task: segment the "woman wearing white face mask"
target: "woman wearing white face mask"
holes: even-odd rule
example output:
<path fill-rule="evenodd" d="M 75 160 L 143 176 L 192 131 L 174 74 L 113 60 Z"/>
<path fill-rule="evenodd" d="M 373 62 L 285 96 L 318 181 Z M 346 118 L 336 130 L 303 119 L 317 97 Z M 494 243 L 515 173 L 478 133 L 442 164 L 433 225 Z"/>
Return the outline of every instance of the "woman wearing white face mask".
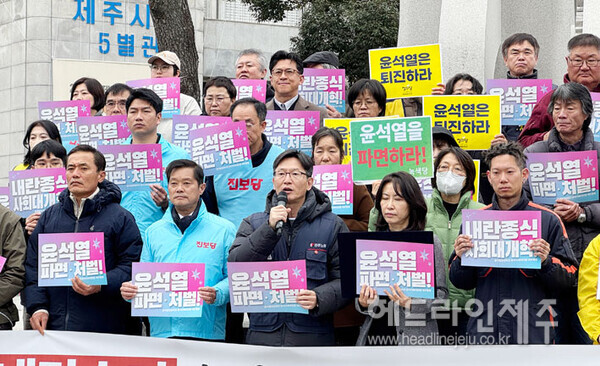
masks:
<path fill-rule="evenodd" d="M 433 231 L 442 243 L 445 261 L 447 262 L 453 250 L 453 244 L 459 232 L 462 221 L 462 209 L 478 209 L 483 207 L 484 205 L 472 200 L 476 175 L 474 163 L 468 152 L 456 147 L 450 147 L 441 151 L 434 162 L 435 175 L 432 180 L 433 194 L 427 201 L 428 209 L 426 219 L 426 230 Z M 474 290 L 466 291 L 457 289 L 448 279 L 448 266 L 445 265 L 451 310 L 451 319 L 438 319 L 439 333 L 443 340 L 450 336 L 465 335 L 468 316 L 464 310 L 466 302 L 474 296 Z M 458 326 L 452 326 L 452 320 L 458 315 Z"/>

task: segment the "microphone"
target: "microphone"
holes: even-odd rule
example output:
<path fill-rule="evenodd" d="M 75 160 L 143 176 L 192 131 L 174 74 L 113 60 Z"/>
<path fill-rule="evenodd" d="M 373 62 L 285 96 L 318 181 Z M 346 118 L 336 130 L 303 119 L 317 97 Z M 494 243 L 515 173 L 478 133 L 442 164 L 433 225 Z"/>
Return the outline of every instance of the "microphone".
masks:
<path fill-rule="evenodd" d="M 277 206 L 286 206 L 288 198 L 287 199 L 287 194 L 285 191 L 281 191 L 276 197 L 277 201 Z M 280 236 L 282 232 L 282 229 L 284 222 L 283 220 L 279 220 L 276 224 L 275 229 L 278 236 Z"/>

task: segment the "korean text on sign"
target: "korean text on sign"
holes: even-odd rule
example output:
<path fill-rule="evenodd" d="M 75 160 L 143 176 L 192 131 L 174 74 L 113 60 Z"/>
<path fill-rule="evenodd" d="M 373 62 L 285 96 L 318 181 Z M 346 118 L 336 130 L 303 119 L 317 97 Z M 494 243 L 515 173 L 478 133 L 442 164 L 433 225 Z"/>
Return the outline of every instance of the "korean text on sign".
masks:
<path fill-rule="evenodd" d="M 204 287 L 205 269 L 205 263 L 154 263 L 145 262 L 141 263 L 133 263 L 132 272 L 132 283 L 138 287 L 138 292 L 132 302 L 132 316 L 173 317 L 201 317 L 203 301 L 198 292 L 199 288 Z"/>
<path fill-rule="evenodd" d="M 67 186 L 66 173 L 64 168 L 51 168 L 47 169 L 41 169 L 17 171 L 9 171 L 10 207 L 15 213 L 23 217 L 27 217 L 32 214 L 37 212 L 41 212 L 58 202 L 58 196 Z"/>
<path fill-rule="evenodd" d="M 262 79 L 231 79 L 231 80 L 235 87 L 237 92 L 237 100 L 250 97 L 256 99 L 264 104 L 266 101 L 266 95 L 267 87 L 266 80 Z"/>
<path fill-rule="evenodd" d="M 190 136 L 192 153 L 191 154 L 193 160 L 202 167 L 206 176 L 225 173 L 237 170 L 243 167 L 251 167 L 250 152 L 245 122 L 233 122 L 216 126 L 203 128 L 190 131 Z"/>
<path fill-rule="evenodd" d="M 529 246 L 531 241 L 541 237 L 541 211 L 508 211 L 486 210 L 462 210 L 462 233 L 470 236 L 474 247 L 462 255 L 461 262 L 463 266 L 510 268 L 523 268 L 537 269 L 541 268 L 541 262 L 539 257 L 535 256 Z"/>
<path fill-rule="evenodd" d="M 89 100 L 71 100 L 69 101 L 56 101 L 38 102 L 38 110 L 40 119 L 53 121 L 58 127 L 64 147 L 68 152 L 78 144 L 78 138 L 76 124 L 77 119 L 80 117 L 90 116 L 91 106 Z"/>
<path fill-rule="evenodd" d="M 0 187 L 0 204 L 4 206 L 5 207 L 10 209 L 10 189 L 7 185 L 7 187 Z"/>
<path fill-rule="evenodd" d="M 299 87 L 299 95 L 308 101 L 324 108 L 328 105 L 332 106 L 341 113 L 343 114 L 346 108 L 345 103 L 345 69 L 318 69 L 308 68 L 303 71 L 304 81 Z"/>
<path fill-rule="evenodd" d="M 554 204 L 558 198 L 564 198 L 576 202 L 584 202 L 595 201 L 599 200 L 598 185 L 598 170 L 597 151 L 585 151 L 550 153 L 527 153 L 527 165 L 530 172 L 529 181 L 530 191 L 534 202 L 545 204 Z"/>
<path fill-rule="evenodd" d="M 462 149 L 469 150 L 486 150 L 490 148 L 490 143 L 496 134 L 500 134 L 501 130 L 500 103 L 500 96 L 489 96 L 483 95 L 470 96 L 431 96 L 423 98 L 423 105 L 424 115 L 431 116 L 432 120 L 433 126 L 440 126 L 449 130 L 454 136 L 457 142 Z"/>
<path fill-rule="evenodd" d="M 106 178 L 110 181 L 120 186 L 121 191 L 144 191 L 149 190 L 149 184 L 160 184 L 163 179 L 162 152 L 160 144 L 131 144 L 129 145 L 109 145 L 99 146 L 99 150 L 104 154 L 106 161 Z"/>
<path fill-rule="evenodd" d="M 179 77 L 173 77 L 169 78 L 155 78 L 127 81 L 127 85 L 133 88 L 147 88 L 152 90 L 162 99 L 163 103 L 162 118 L 165 119 L 172 118 L 173 114 L 180 114 L 180 81 Z"/>
<path fill-rule="evenodd" d="M 299 149 L 308 155 L 312 157 L 312 150 L 311 139 L 313 134 L 320 128 L 319 111 L 290 111 L 270 110 L 267 111 L 265 135 L 271 143 L 286 150 L 292 148 Z"/>
<path fill-rule="evenodd" d="M 384 290 L 389 290 L 389 286 L 397 284 L 407 296 L 429 299 L 433 299 L 435 295 L 435 269 L 433 244 L 357 239 L 356 244 L 356 293 L 359 294 L 362 285 L 365 284 L 376 289 L 379 295 L 385 295 Z"/>
<path fill-rule="evenodd" d="M 38 283 L 39 287 L 52 286 L 72 286 L 71 279 L 77 276 L 87 285 L 107 285 L 104 249 L 104 234 L 100 232 L 87 232 L 85 233 L 65 233 L 39 234 L 38 243 Z"/>
<path fill-rule="evenodd" d="M 123 115 L 113 115 L 111 116 L 78 117 L 76 125 L 79 143 L 97 147 L 101 145 L 123 145 L 131 133 L 127 125 L 127 116 Z"/>
<path fill-rule="evenodd" d="M 182 148 L 191 155 L 192 152 L 190 136 L 190 132 L 194 130 L 221 125 L 221 124 L 231 122 L 231 117 L 209 116 L 173 115 L 172 138 L 172 143 Z"/>
<path fill-rule="evenodd" d="M 305 260 L 290 261 L 246 262 L 228 262 L 230 301 L 233 312 L 263 313 L 268 312 L 279 312 L 308 314 L 308 310 L 304 309 L 295 301 L 300 290 L 305 290 L 307 285 L 306 274 L 306 265 Z"/>
<path fill-rule="evenodd" d="M 352 150 L 352 163 L 353 181 L 358 182 L 370 182 L 382 178 L 387 174 L 399 171 L 407 171 L 416 178 L 430 178 L 433 173 L 432 144 L 431 117 L 420 117 L 393 118 L 352 121 L 350 125 Z"/>
<path fill-rule="evenodd" d="M 443 83 L 441 64 L 440 47 L 437 43 L 433 45 L 427 45 L 395 48 L 375 49 L 369 50 L 369 55 L 370 75 L 372 79 L 380 80 L 387 92 L 387 98 L 394 99 L 404 97 L 423 96 L 431 94 L 431 89 L 439 83 Z"/>
<path fill-rule="evenodd" d="M 522 126 L 527 122 L 536 103 L 546 94 L 552 91 L 552 79 L 488 79 L 486 86 L 487 94 L 492 95 L 499 95 L 501 98 L 501 114 L 503 126 L 512 125 Z"/>
<path fill-rule="evenodd" d="M 329 196 L 332 206 L 332 211 L 338 215 L 351 215 L 353 212 L 353 183 L 351 173 L 351 164 L 345 165 L 315 165 L 313 169 L 313 176 L 314 186 Z"/>

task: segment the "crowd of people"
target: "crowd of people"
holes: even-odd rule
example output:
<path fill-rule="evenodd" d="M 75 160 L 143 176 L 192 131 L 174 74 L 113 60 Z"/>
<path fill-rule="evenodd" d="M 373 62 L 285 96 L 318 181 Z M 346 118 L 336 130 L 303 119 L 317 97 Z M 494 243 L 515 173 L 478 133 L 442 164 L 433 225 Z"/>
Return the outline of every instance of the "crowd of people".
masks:
<path fill-rule="evenodd" d="M 178 338 L 278 346 L 316 346 L 444 344 L 584 344 L 600 342 L 600 301 L 597 297 L 600 244 L 600 202 L 576 203 L 562 198 L 547 207 L 533 203 L 528 181 L 527 153 L 596 150 L 600 159 L 600 146 L 589 127 L 594 110 L 590 92 L 600 91 L 600 38 L 584 33 L 569 40 L 565 82 L 538 102 L 524 127 L 504 126 L 486 151 L 463 151 L 450 131 L 440 126 L 432 127 L 434 167 L 431 197 L 425 198 L 415 177 L 404 171 L 393 172 L 368 186 L 354 184 L 352 215 L 334 215 L 329 197 L 314 186 L 313 166 L 339 164 L 344 160 L 344 139 L 336 129 L 321 127 L 312 137 L 312 157 L 294 149 L 284 150 L 270 142 L 265 135 L 267 110 L 318 110 L 322 119 L 346 117 L 415 116 L 423 113 L 419 98 L 388 100 L 384 86 L 377 80 L 361 79 L 348 88 L 346 113 L 314 105 L 298 95 L 305 68 L 340 68 L 336 54 L 321 51 L 303 60 L 293 52 L 278 51 L 268 60 L 260 50 L 250 49 L 240 52 L 235 67 L 236 79 L 263 79 L 270 75 L 266 104 L 252 98 L 237 98 L 236 88 L 228 77 L 215 77 L 204 83 L 201 107 L 193 97 L 181 93 L 181 114 L 218 116 L 245 123 L 253 167 L 208 177 L 183 149 L 171 143 L 172 120 L 162 118 L 163 102 L 152 90 L 115 84 L 105 91 L 97 80 L 83 76 L 72 85 L 71 100 L 90 100 L 92 115 L 126 115 L 131 134 L 126 144 L 160 144 L 164 169 L 163 183 L 151 185 L 148 191 L 124 191 L 106 179 L 104 155 L 93 147 L 80 144 L 67 153 L 55 123 L 43 120 L 30 123 L 23 141 L 26 153 L 17 170 L 65 167 L 67 186 L 54 206 L 23 219 L 0 205 L 0 254 L 7 259 L 0 276 L 0 329 L 10 330 L 20 318 L 12 299 L 20 293 L 26 310 L 22 321 L 33 330 L 67 330 Z M 368 231 L 383 232 L 433 231 L 435 296 L 427 300 L 407 296 L 397 284 L 381 295 L 364 283 L 354 299 L 342 297 L 338 233 Z M 541 238 L 529 242 L 529 248 L 541 261 L 541 269 L 515 269 L 462 266 L 461 259 L 473 246 L 470 236 L 461 233 L 462 210 L 541 211 Z M 307 289 L 299 291 L 295 301 L 309 313 L 249 313 L 247 330 L 243 314 L 230 311 L 227 263 L 306 260 Z M 197 290 L 204 303 L 201 317 L 132 317 L 130 302 L 139 291 L 131 279 L 131 263 L 140 262 L 205 263 L 205 285 Z M 90 285 L 75 276 L 70 287 L 43 287 L 38 285 L 38 234 L 103 231 L 107 285 Z M 536 79 L 539 44 L 531 34 L 517 33 L 506 39 L 501 48 L 509 79 Z M 467 95 L 484 93 L 481 82 L 465 72 L 432 89 L 432 95 Z M 152 78 L 181 76 L 181 65 L 176 53 L 163 51 L 148 59 Z M 229 182 L 244 180 L 259 182 L 248 190 L 234 190 Z M 473 158 L 483 158 L 481 172 L 478 176 Z M 480 187 L 480 197 L 473 197 L 477 181 Z M 200 242 L 211 242 L 210 249 L 196 245 Z"/>

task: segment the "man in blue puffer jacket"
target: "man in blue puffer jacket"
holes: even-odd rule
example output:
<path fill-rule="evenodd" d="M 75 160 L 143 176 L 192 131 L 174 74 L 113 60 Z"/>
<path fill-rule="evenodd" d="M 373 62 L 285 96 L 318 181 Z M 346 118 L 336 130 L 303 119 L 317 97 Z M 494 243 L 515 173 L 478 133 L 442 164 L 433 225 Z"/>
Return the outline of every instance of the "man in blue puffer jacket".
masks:
<path fill-rule="evenodd" d="M 172 162 L 167 166 L 166 173 L 168 181 L 169 195 L 172 205 L 161 219 L 150 226 L 146 231 L 141 261 L 146 262 L 179 263 L 205 263 L 205 287 L 199 288 L 199 295 L 203 300 L 202 317 L 197 318 L 163 317 L 150 317 L 150 331 L 152 337 L 178 337 L 217 340 L 225 340 L 226 305 L 229 301 L 229 290 L 227 274 L 227 256 L 235 235 L 235 227 L 230 221 L 207 212 L 200 198 L 207 184 L 203 183 L 204 174 L 201 167 L 191 160 L 179 159 Z M 125 282 L 120 289 L 124 299 L 129 300 L 134 299 L 138 288 L 129 282 Z"/>
<path fill-rule="evenodd" d="M 68 186 L 59 196 L 60 201 L 43 212 L 29 240 L 27 249 L 25 298 L 27 311 L 31 316 L 30 322 L 33 328 L 44 334 L 44 329 L 126 334 L 130 307 L 120 296 L 120 284 L 131 279 L 131 263 L 139 260 L 142 244 L 138 228 L 132 215 L 120 206 L 121 193 L 117 185 L 105 180 L 105 157 L 93 147 L 86 145 L 78 145 L 68 155 L 66 175 Z M 104 232 L 105 265 L 108 285 L 88 285 L 78 278 L 72 279 L 73 287 L 38 287 L 38 235 L 44 233 L 72 233 L 75 232 Z"/>
<path fill-rule="evenodd" d="M 242 221 L 228 259 L 233 262 L 246 261 L 267 261 L 306 260 L 307 290 L 303 290 L 298 293 L 296 300 L 303 308 L 309 310 L 309 314 L 273 313 L 249 313 L 250 327 L 245 342 L 252 344 L 278 346 L 334 346 L 333 313 L 348 302 L 341 297 L 340 274 L 337 233 L 349 231 L 342 219 L 332 213 L 330 200 L 324 193 L 313 187 L 313 162 L 307 155 L 297 150 L 289 149 L 279 155 L 273 163 L 274 173 L 274 190 L 268 194 L 266 211 L 251 215 Z M 287 206 L 277 205 L 277 195 L 281 192 L 287 193 Z M 280 220 L 284 222 L 281 234 L 277 232 L 276 225 Z"/>

